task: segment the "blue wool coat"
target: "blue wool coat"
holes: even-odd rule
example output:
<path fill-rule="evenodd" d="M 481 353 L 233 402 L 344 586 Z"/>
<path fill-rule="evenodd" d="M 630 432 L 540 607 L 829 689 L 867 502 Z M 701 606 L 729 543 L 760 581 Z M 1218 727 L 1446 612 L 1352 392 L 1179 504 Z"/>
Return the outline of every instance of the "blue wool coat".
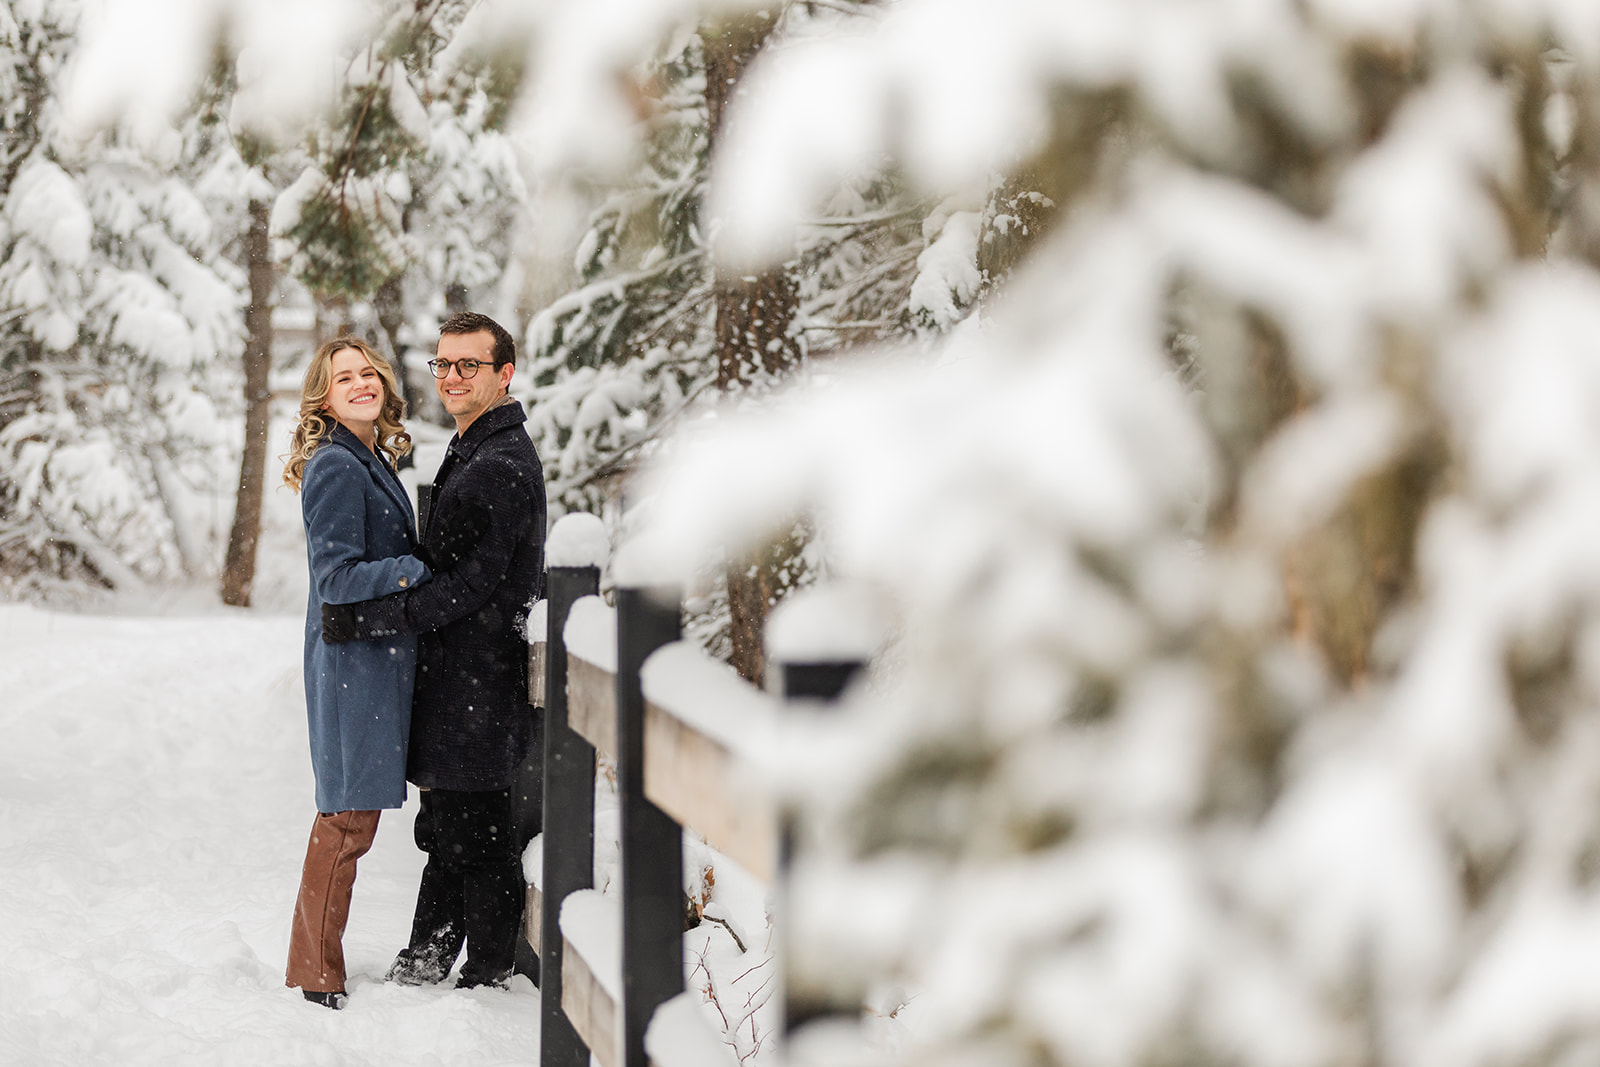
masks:
<path fill-rule="evenodd" d="M 322 603 L 353 603 L 405 589 L 430 577 L 427 567 L 410 553 L 416 548 L 415 517 L 403 487 L 389 466 L 341 425 L 337 425 L 306 463 L 302 478 L 301 501 L 307 543 L 310 583 L 304 645 L 304 678 L 317 808 L 321 812 L 399 808 L 405 800 L 405 775 L 416 657 L 416 637 L 404 636 L 331 645 L 320 640 Z"/>
<path fill-rule="evenodd" d="M 528 610 L 540 591 L 546 523 L 546 498 L 541 464 L 525 428 L 525 412 L 511 401 L 484 411 L 463 433 L 452 439 L 436 476 L 425 541 L 440 559 L 438 541 L 452 518 L 469 505 L 481 508 L 488 515 L 488 528 L 456 565 L 422 587 L 359 606 L 356 634 L 420 634 L 409 780 L 424 788 L 482 792 L 508 788 L 530 749 L 535 735 L 534 709 L 528 703 L 528 656 L 525 627 Z"/>

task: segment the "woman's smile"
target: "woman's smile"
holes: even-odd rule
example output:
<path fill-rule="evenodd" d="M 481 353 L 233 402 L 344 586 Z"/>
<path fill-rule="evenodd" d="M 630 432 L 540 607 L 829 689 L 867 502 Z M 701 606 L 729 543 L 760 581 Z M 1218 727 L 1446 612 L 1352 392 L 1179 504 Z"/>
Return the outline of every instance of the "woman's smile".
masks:
<path fill-rule="evenodd" d="M 330 361 L 331 381 L 325 405 L 332 415 L 371 447 L 375 434 L 375 425 L 383 406 L 385 391 L 382 378 L 358 348 L 347 348 L 334 353 Z"/>

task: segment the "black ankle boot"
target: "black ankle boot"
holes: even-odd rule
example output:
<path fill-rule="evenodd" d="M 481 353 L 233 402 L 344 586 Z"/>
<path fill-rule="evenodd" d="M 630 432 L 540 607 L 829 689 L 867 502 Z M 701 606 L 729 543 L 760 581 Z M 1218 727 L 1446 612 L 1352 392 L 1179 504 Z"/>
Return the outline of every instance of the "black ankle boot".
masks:
<path fill-rule="evenodd" d="M 508 989 L 513 972 L 509 970 L 498 973 L 489 973 L 474 969 L 469 961 L 462 969 L 455 986 L 456 989 L 470 989 L 484 987 L 500 989 Z"/>
<path fill-rule="evenodd" d="M 323 992 L 303 990 L 303 995 L 306 1001 L 320 1005 L 333 1010 L 340 1010 L 344 1008 L 348 1000 L 348 993 L 344 990 Z"/>
<path fill-rule="evenodd" d="M 400 952 L 385 976 L 385 981 L 394 982 L 410 986 L 437 984 L 448 976 L 450 968 L 444 965 L 431 953 L 415 953 L 408 948 Z"/>

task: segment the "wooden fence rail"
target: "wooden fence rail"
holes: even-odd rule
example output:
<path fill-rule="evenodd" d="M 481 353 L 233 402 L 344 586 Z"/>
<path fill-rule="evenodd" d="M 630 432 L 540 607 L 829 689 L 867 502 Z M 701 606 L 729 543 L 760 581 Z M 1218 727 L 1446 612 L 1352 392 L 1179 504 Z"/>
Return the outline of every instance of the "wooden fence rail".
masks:
<path fill-rule="evenodd" d="M 539 880 L 529 887 L 524 933 L 541 962 L 541 1067 L 587 1067 L 591 1052 L 602 1067 L 676 1067 L 670 1050 L 711 1029 L 685 991 L 682 829 L 686 827 L 769 886 L 782 878 L 781 813 L 753 769 L 752 751 L 775 731 L 785 698 L 835 698 L 862 663 L 854 660 L 773 664 L 782 696 L 760 691 L 679 638 L 680 598 L 670 589 L 618 586 L 613 610 L 598 597 L 599 567 L 550 567 L 547 595 L 529 619 L 530 701 L 545 708 L 542 860 Z M 621 853 L 621 893 L 606 897 L 593 888 L 596 754 L 616 761 Z M 732 1064 L 731 1051 L 714 1039 L 688 1058 L 698 1067 L 713 1067 L 715 1052 Z M 673 1041 L 645 1041 L 653 1020 Z"/>

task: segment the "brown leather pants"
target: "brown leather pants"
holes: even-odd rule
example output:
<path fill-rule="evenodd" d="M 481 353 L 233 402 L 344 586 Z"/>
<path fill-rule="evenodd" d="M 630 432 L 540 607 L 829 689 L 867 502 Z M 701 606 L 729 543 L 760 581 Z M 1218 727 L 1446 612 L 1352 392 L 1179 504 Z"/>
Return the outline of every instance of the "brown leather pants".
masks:
<path fill-rule="evenodd" d="M 288 953 L 286 985 L 313 992 L 344 991 L 346 975 L 341 939 L 347 922 L 358 859 L 371 848 L 381 812 L 372 810 L 318 814 L 312 828 L 295 909 Z"/>

